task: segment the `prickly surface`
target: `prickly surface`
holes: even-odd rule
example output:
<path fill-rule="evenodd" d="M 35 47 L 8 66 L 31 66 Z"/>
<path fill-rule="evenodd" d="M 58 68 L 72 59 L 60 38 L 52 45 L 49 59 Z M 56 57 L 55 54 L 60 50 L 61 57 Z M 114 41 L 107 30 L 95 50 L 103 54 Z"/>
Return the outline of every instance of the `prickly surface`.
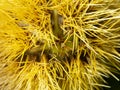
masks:
<path fill-rule="evenodd" d="M 119 79 L 112 73 L 119 73 L 120 71 L 120 18 L 120 0 L 58 0 L 1 0 L 0 3 L 0 89 L 3 90 L 98 90 L 104 87 L 109 87 L 103 77 L 109 78 L 110 75 L 119 81 Z"/>

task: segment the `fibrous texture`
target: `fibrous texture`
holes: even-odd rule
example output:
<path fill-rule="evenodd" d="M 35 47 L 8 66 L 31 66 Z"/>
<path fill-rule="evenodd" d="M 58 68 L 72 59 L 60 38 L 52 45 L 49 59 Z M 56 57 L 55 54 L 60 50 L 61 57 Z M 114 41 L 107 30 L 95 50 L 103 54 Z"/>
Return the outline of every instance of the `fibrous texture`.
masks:
<path fill-rule="evenodd" d="M 0 0 L 0 90 L 98 90 L 104 87 L 109 87 L 103 77 L 109 78 L 110 75 L 114 77 L 116 80 L 120 80 L 112 73 L 118 73 L 119 75 L 120 69 L 120 0 Z"/>

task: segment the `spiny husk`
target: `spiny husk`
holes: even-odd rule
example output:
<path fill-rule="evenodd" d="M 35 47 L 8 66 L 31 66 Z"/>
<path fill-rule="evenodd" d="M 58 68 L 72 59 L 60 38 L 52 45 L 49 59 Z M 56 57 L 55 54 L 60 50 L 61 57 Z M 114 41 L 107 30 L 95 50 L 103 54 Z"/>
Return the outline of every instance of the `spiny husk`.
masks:
<path fill-rule="evenodd" d="M 94 90 L 98 90 L 102 87 L 109 87 L 103 77 L 107 77 L 108 79 L 111 74 L 116 80 L 120 81 L 113 73 L 119 73 L 120 69 L 120 26 L 119 28 L 120 20 L 120 4 L 119 0 L 59 0 L 1 0 L 0 3 L 0 89 L 3 90 Z M 55 24 L 53 21 L 56 17 L 52 20 L 52 13 L 56 11 L 61 17 L 61 23 L 55 28 L 52 27 L 52 22 Z M 60 39 L 63 39 L 62 43 L 57 41 L 60 34 Z M 59 19 L 60 17 L 56 18 Z"/>

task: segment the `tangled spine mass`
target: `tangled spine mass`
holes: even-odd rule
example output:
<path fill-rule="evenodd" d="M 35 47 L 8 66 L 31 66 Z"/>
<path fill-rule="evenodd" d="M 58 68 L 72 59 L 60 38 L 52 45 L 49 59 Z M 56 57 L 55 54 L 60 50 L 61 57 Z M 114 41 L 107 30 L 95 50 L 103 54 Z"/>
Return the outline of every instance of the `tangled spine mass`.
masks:
<path fill-rule="evenodd" d="M 106 1 L 102 0 L 28 0 L 1 0 L 0 3 L 0 65 L 0 89 L 3 90 L 95 90 L 101 90 L 102 87 L 110 87 L 105 84 L 107 83 L 104 79 L 104 77 L 109 78 L 110 75 L 114 77 L 116 80 L 120 80 L 112 73 L 119 73 L 120 69 L 120 26 L 119 28 L 120 20 L 120 2 L 116 0 L 110 0 Z"/>

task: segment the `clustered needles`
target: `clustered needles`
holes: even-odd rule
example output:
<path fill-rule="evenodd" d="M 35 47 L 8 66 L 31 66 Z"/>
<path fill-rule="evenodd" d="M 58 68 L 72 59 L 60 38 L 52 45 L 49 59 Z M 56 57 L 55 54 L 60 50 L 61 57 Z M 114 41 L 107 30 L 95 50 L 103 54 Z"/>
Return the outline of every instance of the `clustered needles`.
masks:
<path fill-rule="evenodd" d="M 101 90 L 102 87 L 110 87 L 104 79 L 104 77 L 108 78 L 112 76 L 119 81 L 119 79 L 112 73 L 118 73 L 120 70 L 120 17 L 120 0 L 58 0 L 1 0 L 0 3 L 0 89 L 3 90 Z"/>

